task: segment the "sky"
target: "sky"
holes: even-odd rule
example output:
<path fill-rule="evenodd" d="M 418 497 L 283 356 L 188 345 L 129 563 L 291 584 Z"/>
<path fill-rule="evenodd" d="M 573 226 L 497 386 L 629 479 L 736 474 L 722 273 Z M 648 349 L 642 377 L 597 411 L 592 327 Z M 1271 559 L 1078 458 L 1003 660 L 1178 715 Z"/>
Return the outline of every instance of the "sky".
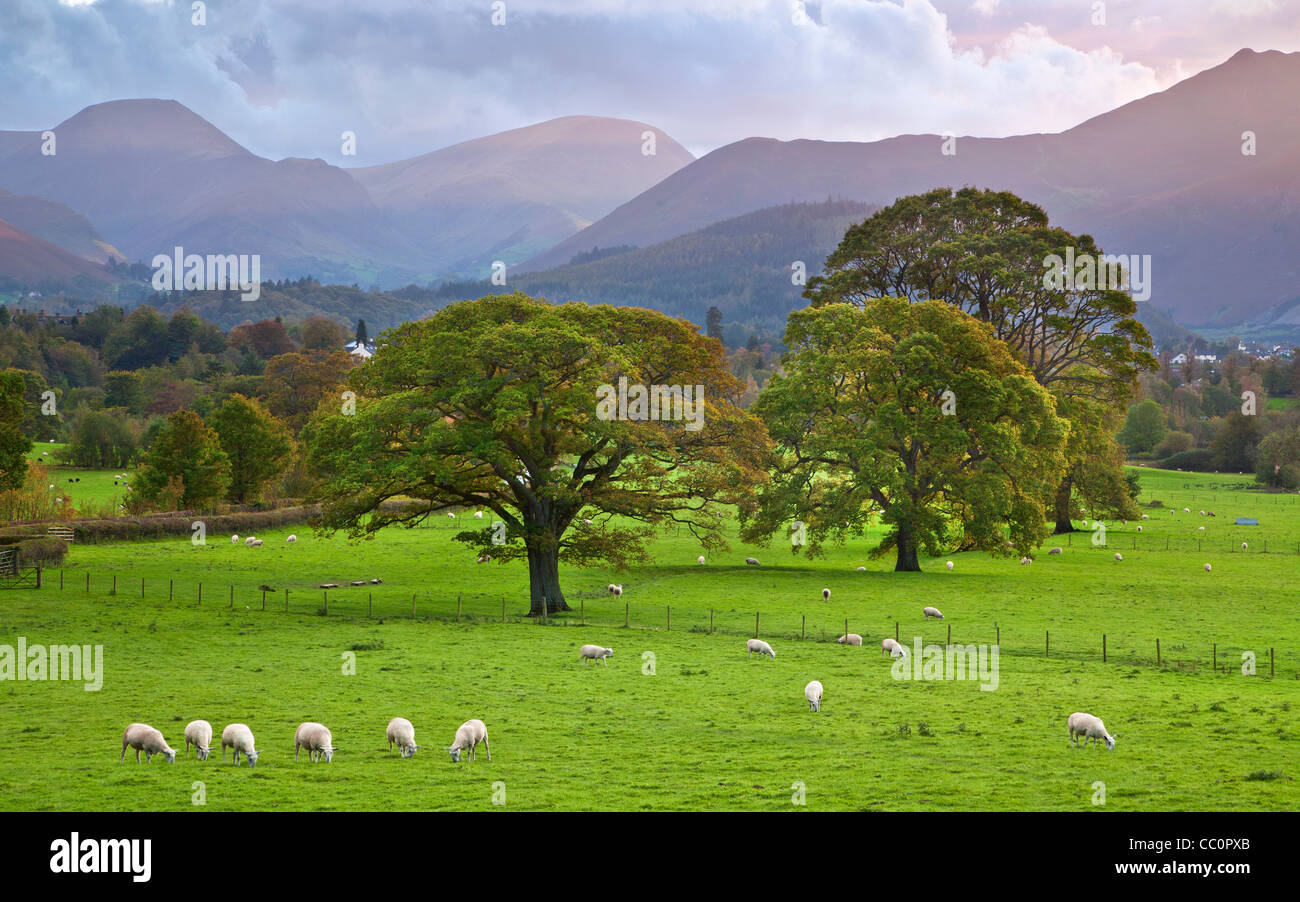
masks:
<path fill-rule="evenodd" d="M 698 156 L 743 137 L 869 141 L 909 132 L 985 136 L 1059 131 L 1223 62 L 1239 49 L 1300 51 L 1300 0 L 670 0 L 205 0 L 0 0 L 0 129 L 49 129 L 89 105 L 119 98 L 175 98 L 254 152 L 271 158 L 314 157 L 349 166 L 383 163 L 564 115 L 598 115 L 640 120 L 669 134 Z M 342 156 L 343 131 L 356 133 L 356 156 Z"/>

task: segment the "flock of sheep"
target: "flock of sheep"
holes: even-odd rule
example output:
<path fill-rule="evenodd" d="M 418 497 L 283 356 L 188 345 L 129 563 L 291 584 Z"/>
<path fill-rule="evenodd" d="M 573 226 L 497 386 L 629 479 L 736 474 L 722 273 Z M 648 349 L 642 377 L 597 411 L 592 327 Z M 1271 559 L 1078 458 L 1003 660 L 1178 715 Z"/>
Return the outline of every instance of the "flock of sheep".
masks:
<path fill-rule="evenodd" d="M 161 732 L 148 724 L 132 723 L 124 730 L 120 763 L 124 762 L 128 747 L 135 750 L 137 764 L 143 750 L 148 764 L 155 754 L 163 755 L 168 763 L 175 763 L 176 751 L 169 746 Z M 295 763 L 304 748 L 309 752 L 309 761 L 330 763 L 336 750 L 330 729 L 317 722 L 305 722 L 298 727 L 295 734 Z M 470 719 L 457 729 L 452 745 L 446 748 L 453 762 L 459 762 L 462 751 L 468 751 L 470 761 L 474 760 L 477 744 L 483 744 L 490 762 L 491 757 L 486 726 L 480 719 Z M 232 762 L 238 767 L 242 755 L 253 768 L 259 757 L 251 729 L 243 723 L 234 723 L 224 728 L 221 738 L 222 759 L 227 748 L 233 749 Z M 415 742 L 413 725 L 407 718 L 395 717 L 388 724 L 386 732 L 390 755 L 396 745 L 402 758 L 411 758 L 419 747 Z M 211 724 L 205 720 L 194 720 L 187 725 L 184 732 L 186 757 L 192 744 L 195 748 L 197 761 L 206 761 L 211 751 L 213 732 Z"/>

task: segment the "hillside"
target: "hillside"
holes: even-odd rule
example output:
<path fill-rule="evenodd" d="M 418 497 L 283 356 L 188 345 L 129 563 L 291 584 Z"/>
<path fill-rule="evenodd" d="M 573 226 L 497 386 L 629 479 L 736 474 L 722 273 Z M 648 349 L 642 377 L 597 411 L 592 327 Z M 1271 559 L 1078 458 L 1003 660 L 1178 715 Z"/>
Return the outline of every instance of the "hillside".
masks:
<path fill-rule="evenodd" d="M 27 233 L 56 245 L 78 257 L 98 263 L 105 263 L 111 256 L 124 260 L 126 255 L 103 239 L 88 218 L 63 204 L 32 195 L 15 195 L 0 187 L 0 219 Z"/>
<path fill-rule="evenodd" d="M 73 255 L 53 244 L 25 232 L 0 219 L 0 290 L 36 289 L 43 293 L 61 289 L 93 291 L 101 290 L 117 282 L 116 278 L 102 267 Z"/>

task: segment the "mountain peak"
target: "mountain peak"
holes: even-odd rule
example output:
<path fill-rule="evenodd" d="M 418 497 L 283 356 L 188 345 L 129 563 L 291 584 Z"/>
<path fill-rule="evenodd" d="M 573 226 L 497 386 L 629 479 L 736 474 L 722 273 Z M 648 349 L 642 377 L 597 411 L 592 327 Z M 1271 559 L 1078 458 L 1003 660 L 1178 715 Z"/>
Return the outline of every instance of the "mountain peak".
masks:
<path fill-rule="evenodd" d="M 167 99 L 125 99 L 105 102 L 89 106 L 57 126 L 55 131 L 60 140 L 60 154 L 66 148 L 75 149 L 79 143 L 93 141 L 98 145 L 145 151 L 180 151 L 195 157 L 246 155 L 250 153 L 202 117 L 178 101 Z M 65 134 L 73 138 L 71 145 L 65 140 Z"/>

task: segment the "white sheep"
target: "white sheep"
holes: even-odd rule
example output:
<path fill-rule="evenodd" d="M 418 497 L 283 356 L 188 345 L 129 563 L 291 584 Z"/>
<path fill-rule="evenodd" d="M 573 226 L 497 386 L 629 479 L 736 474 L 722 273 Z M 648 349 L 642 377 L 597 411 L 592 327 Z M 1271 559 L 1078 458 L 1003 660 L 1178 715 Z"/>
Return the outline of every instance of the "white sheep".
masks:
<path fill-rule="evenodd" d="M 623 592 L 623 588 L 621 584 L 610 584 L 606 587 L 609 594 L 616 597 L 621 597 Z"/>
<path fill-rule="evenodd" d="M 484 515 L 483 511 L 479 510 L 474 513 L 474 517 L 477 519 L 482 519 Z"/>
<path fill-rule="evenodd" d="M 1139 524 L 1136 528 L 1137 533 L 1138 532 L 1142 532 L 1143 531 L 1143 527 Z"/>
<path fill-rule="evenodd" d="M 859 566 L 856 568 L 857 572 L 865 572 L 867 568 L 864 566 Z M 951 566 L 948 568 L 951 569 Z"/>
<path fill-rule="evenodd" d="M 295 736 L 295 762 L 298 761 L 299 750 L 304 747 L 309 749 L 309 761 L 323 760 L 328 763 L 332 761 L 332 755 L 336 748 L 333 744 L 331 731 L 318 722 L 305 722 L 298 727 Z"/>
<path fill-rule="evenodd" d="M 823 686 L 819 680 L 812 680 L 806 686 L 804 692 L 805 697 L 810 706 L 810 711 L 815 712 L 819 712 L 821 699 L 823 694 Z"/>
<path fill-rule="evenodd" d="M 1114 560 L 1119 561 L 1123 561 L 1123 559 L 1122 554 L 1121 554 L 1117 552 L 1114 555 Z"/>
<path fill-rule="evenodd" d="M 295 543 L 299 540 L 296 535 L 289 535 L 286 539 L 286 543 L 289 544 Z"/>
<path fill-rule="evenodd" d="M 749 565 L 756 566 L 761 565 L 757 558 L 749 557 L 746 560 L 746 564 Z"/>
<path fill-rule="evenodd" d="M 264 544 L 263 540 L 259 539 L 255 539 L 251 542 L 252 547 L 260 547 Z"/>
<path fill-rule="evenodd" d="M 1243 551 L 1247 550 L 1248 546 L 1247 542 L 1243 541 L 1241 544 L 1241 547 Z"/>
<path fill-rule="evenodd" d="M 196 720 L 191 722 L 186 726 L 184 734 L 185 742 L 185 754 L 187 758 L 191 743 L 195 746 L 197 760 L 201 761 L 208 760 L 213 732 L 210 723 L 205 720 Z"/>
<path fill-rule="evenodd" d="M 445 748 L 450 753 L 452 762 L 459 763 L 462 750 L 469 750 L 469 760 L 473 761 L 475 757 L 476 746 L 481 742 L 488 754 L 488 760 L 491 761 L 490 747 L 488 743 L 488 735 L 484 721 L 477 719 L 471 719 L 462 724 L 458 729 L 452 746 Z"/>
<path fill-rule="evenodd" d="M 593 520 L 589 518 L 583 518 L 582 522 L 584 525 L 589 526 L 593 525 Z"/>
<path fill-rule="evenodd" d="M 241 754 L 245 757 L 251 767 L 255 767 L 259 754 L 255 747 L 254 736 L 250 728 L 242 723 L 232 723 L 223 730 L 222 737 L 222 756 L 224 761 L 225 751 L 227 747 L 233 748 L 232 763 L 238 766 Z"/>
<path fill-rule="evenodd" d="M 900 658 L 905 657 L 907 653 L 906 648 L 891 637 L 886 637 L 881 644 L 882 654 L 888 654 L 892 658 Z"/>
<path fill-rule="evenodd" d="M 1142 514 L 1141 517 L 1142 520 L 1148 520 L 1150 519 L 1149 515 L 1145 514 Z"/>
<path fill-rule="evenodd" d="M 822 595 L 823 601 L 828 601 L 830 596 L 831 592 L 829 588 L 823 588 Z"/>
<path fill-rule="evenodd" d="M 937 608 L 930 606 L 923 607 L 923 614 L 925 619 L 935 619 L 944 620 L 944 615 Z"/>
<path fill-rule="evenodd" d="M 599 660 L 603 664 L 607 665 L 607 658 L 612 656 L 614 649 L 591 644 L 587 644 L 580 647 L 580 659 L 586 665 L 591 660 Z"/>
<path fill-rule="evenodd" d="M 765 655 L 773 659 L 776 657 L 775 652 L 769 644 L 762 640 L 754 638 L 746 641 L 747 653 L 747 657 L 752 657 L 752 653 L 759 653 L 761 657 Z"/>
<path fill-rule="evenodd" d="M 1058 555 L 1063 554 L 1063 550 L 1060 546 L 1051 548 L 1048 553 L 1050 555 Z"/>
<path fill-rule="evenodd" d="M 1028 565 L 1032 564 L 1032 559 L 1028 556 L 1020 558 L 1020 565 Z"/>
<path fill-rule="evenodd" d="M 122 755 L 119 763 L 124 762 L 126 751 L 128 747 L 135 749 L 137 763 L 139 763 L 140 751 L 144 751 L 146 755 L 146 763 L 150 762 L 153 754 L 160 754 L 164 755 L 168 763 L 174 763 L 176 753 L 168 745 L 160 731 L 146 724 L 140 723 L 131 723 L 124 732 L 122 742 Z"/>
<path fill-rule="evenodd" d="M 237 534 L 231 535 L 231 544 L 237 544 L 241 538 Z"/>
<path fill-rule="evenodd" d="M 1183 510 L 1184 513 L 1190 513 L 1190 509 L 1186 507 Z"/>
<path fill-rule="evenodd" d="M 249 536 L 244 539 L 244 544 L 247 546 L 251 546 L 254 541 L 256 541 L 254 536 Z"/>
<path fill-rule="evenodd" d="M 1113 751 L 1116 738 L 1108 733 L 1101 719 L 1088 713 L 1077 712 L 1070 715 L 1067 721 L 1069 733 L 1077 748 L 1079 744 L 1079 736 L 1084 737 L 1084 747 L 1091 738 L 1095 749 L 1099 739 L 1104 741 L 1108 749 Z"/>
<path fill-rule="evenodd" d="M 1198 531 L 1205 531 L 1206 527 L 1202 526 L 1198 528 Z"/>
<path fill-rule="evenodd" d="M 394 717 L 387 726 L 386 735 L 391 755 L 395 743 L 402 758 L 412 758 L 418 748 L 414 738 L 414 727 L 410 721 L 401 717 Z"/>
<path fill-rule="evenodd" d="M 1205 563 L 1202 568 L 1207 572 L 1211 572 L 1212 568 L 1210 563 Z"/>
<path fill-rule="evenodd" d="M 951 572 L 954 568 L 954 562 L 950 560 L 946 562 L 946 569 Z"/>
<path fill-rule="evenodd" d="M 447 514 L 448 518 L 455 519 L 455 515 L 456 516 L 454 512 L 448 512 Z"/>
<path fill-rule="evenodd" d="M 706 562 L 705 556 L 701 555 L 697 559 L 697 563 L 700 565 L 704 565 Z"/>
<path fill-rule="evenodd" d="M 848 633 L 837 638 L 837 644 L 845 644 L 853 646 L 860 646 L 864 643 L 861 635 L 852 633 Z"/>
<path fill-rule="evenodd" d="M 1204 510 L 1202 510 L 1199 512 L 1201 516 L 1205 516 L 1206 515 L 1206 511 Z"/>

